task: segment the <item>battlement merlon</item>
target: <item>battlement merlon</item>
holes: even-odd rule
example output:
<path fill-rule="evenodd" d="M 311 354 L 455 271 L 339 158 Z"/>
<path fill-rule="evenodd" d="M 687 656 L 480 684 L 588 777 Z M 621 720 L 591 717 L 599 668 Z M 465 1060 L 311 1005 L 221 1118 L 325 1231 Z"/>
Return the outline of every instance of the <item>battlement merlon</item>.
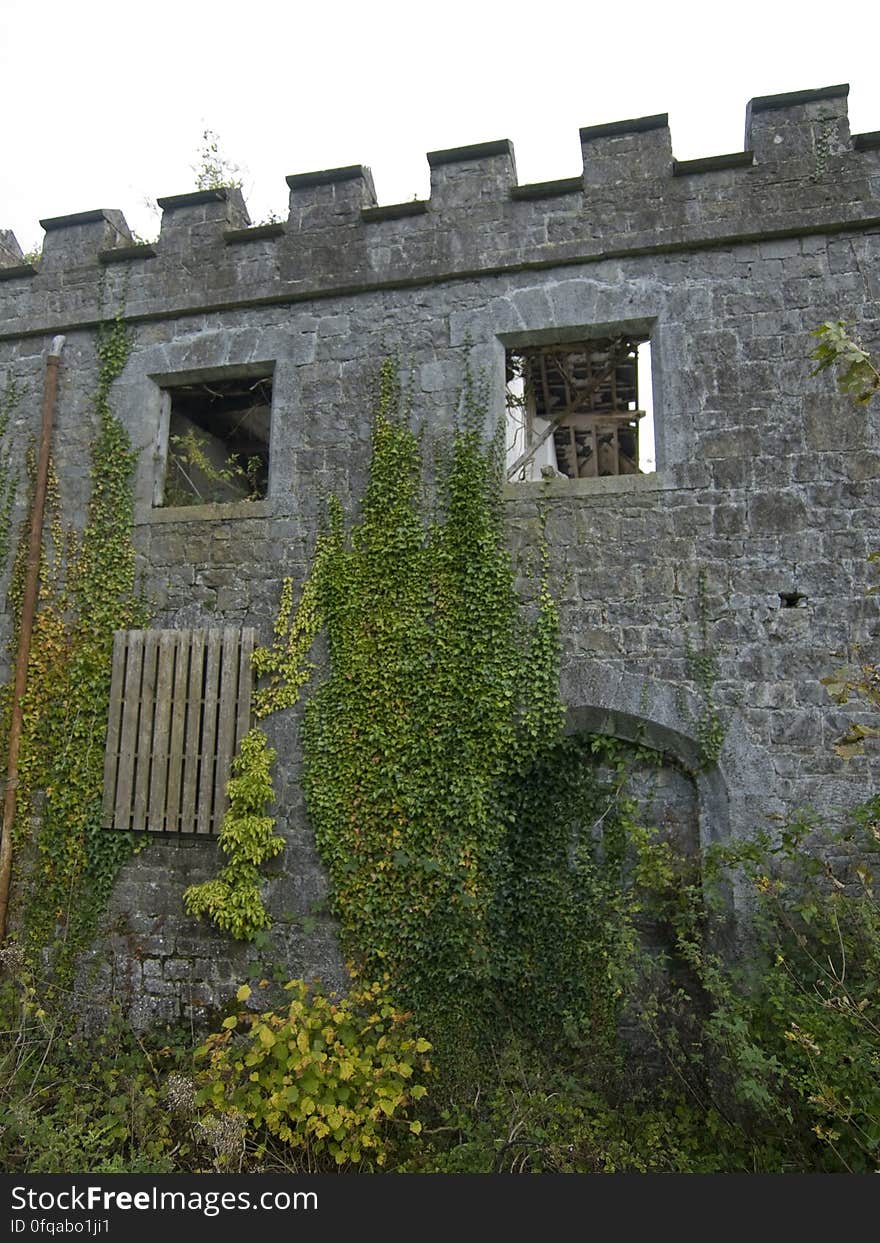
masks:
<path fill-rule="evenodd" d="M 359 221 L 362 210 L 377 206 L 377 199 L 370 169 L 362 165 L 350 165 L 331 169 L 291 175 L 285 179 L 289 188 L 289 204 L 288 227 L 297 232 L 316 230 Z"/>
<path fill-rule="evenodd" d="M 121 245 L 132 245 L 133 238 L 122 212 L 114 209 L 98 209 L 40 220 L 40 224 L 46 233 L 40 263 L 41 269 L 56 270 L 78 266 L 90 261 L 97 261 L 100 252 Z"/>
<path fill-rule="evenodd" d="M 16 267 L 24 263 L 24 256 L 20 246 L 12 230 L 0 229 L 0 267 Z"/>
<path fill-rule="evenodd" d="M 159 247 L 164 250 L 186 250 L 202 241 L 211 241 L 224 230 L 248 227 L 250 219 L 240 188 L 223 187 L 158 198 L 157 203 L 162 211 Z"/>
<path fill-rule="evenodd" d="M 671 137 L 668 122 L 666 113 L 582 128 L 580 134 L 583 157 L 584 190 L 588 193 L 591 187 L 605 187 L 636 182 L 646 179 L 661 179 L 671 175 L 673 162 Z"/>
<path fill-rule="evenodd" d="M 849 87 L 846 83 L 828 87 L 753 98 L 746 108 L 745 147 L 754 151 L 756 163 L 776 165 L 785 164 L 787 169 L 807 168 L 821 172 L 827 157 L 838 155 L 852 149 L 849 127 L 847 102 Z"/>
<path fill-rule="evenodd" d="M 484 143 L 435 151 L 427 154 L 431 177 L 430 206 L 438 210 L 475 205 L 487 199 L 496 201 L 509 198 L 511 191 L 517 184 L 513 144 L 509 140 L 504 139 Z"/>

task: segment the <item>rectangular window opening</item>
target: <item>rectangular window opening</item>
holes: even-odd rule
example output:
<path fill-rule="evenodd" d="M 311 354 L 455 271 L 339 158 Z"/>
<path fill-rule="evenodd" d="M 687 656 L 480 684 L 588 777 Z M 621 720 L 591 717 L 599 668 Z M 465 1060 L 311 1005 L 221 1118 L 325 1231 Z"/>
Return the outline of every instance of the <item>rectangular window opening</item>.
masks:
<path fill-rule="evenodd" d="M 172 507 L 260 500 L 267 496 L 269 479 L 272 377 L 251 375 L 238 378 L 209 379 L 163 387 L 163 408 L 157 456 L 163 464 L 154 497 L 154 506 Z"/>
<path fill-rule="evenodd" d="M 650 343 L 647 335 L 621 334 L 548 344 L 513 346 L 506 351 L 507 480 L 522 481 L 558 478 L 591 478 L 649 473 L 655 470 Z"/>

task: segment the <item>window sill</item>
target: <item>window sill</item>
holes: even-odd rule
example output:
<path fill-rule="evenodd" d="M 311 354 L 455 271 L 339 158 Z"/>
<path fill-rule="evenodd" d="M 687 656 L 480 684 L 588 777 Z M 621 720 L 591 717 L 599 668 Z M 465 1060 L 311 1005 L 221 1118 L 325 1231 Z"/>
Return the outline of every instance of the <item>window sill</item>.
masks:
<path fill-rule="evenodd" d="M 567 478 L 556 478 L 545 480 L 508 482 L 504 485 L 503 496 L 504 500 L 533 499 L 541 497 L 568 498 L 574 497 L 583 498 L 632 493 L 639 494 L 669 490 L 682 486 L 669 471 L 640 474 L 573 479 Z"/>
<path fill-rule="evenodd" d="M 271 499 L 265 498 L 261 500 L 231 502 L 181 506 L 155 507 L 145 511 L 140 515 L 136 525 L 153 525 L 157 524 L 238 520 L 260 518 L 269 518 L 275 516 L 275 505 Z"/>

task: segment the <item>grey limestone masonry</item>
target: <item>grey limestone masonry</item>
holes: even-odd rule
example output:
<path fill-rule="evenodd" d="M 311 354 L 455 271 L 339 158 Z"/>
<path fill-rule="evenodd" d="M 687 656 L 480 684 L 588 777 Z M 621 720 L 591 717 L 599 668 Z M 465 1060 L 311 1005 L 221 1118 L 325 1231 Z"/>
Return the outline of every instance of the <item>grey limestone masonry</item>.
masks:
<path fill-rule="evenodd" d="M 27 392 L 14 413 L 22 439 L 37 429 L 45 354 L 54 335 L 65 334 L 53 451 L 65 516 L 82 522 L 87 498 L 97 326 L 119 313 L 132 331 L 134 350 L 111 396 L 138 452 L 135 537 L 141 580 L 157 627 L 254 624 L 266 640 L 284 575 L 302 581 L 327 493 L 356 505 L 369 457 L 370 377 L 389 351 L 400 355 L 417 422 L 432 434 L 452 426 L 467 373 L 483 377 L 489 397 L 486 426 L 504 414 L 506 348 L 626 331 L 651 337 L 657 473 L 507 484 L 508 533 L 524 599 L 534 596 L 543 524 L 562 613 L 563 691 L 572 727 L 642 738 L 695 767 L 702 700 L 688 653 L 699 646 L 700 581 L 718 677 L 714 693 L 726 730 L 719 761 L 687 784 L 666 767 L 652 796 L 687 848 L 738 833 L 804 806 L 834 816 L 868 790 L 876 775 L 876 751 L 843 763 L 832 744 L 863 711 L 831 705 L 819 679 L 872 647 L 878 618 L 867 555 L 880 545 L 880 410 L 856 407 L 836 394 L 831 375 L 811 376 L 812 329 L 825 320 L 847 320 L 871 350 L 880 342 L 880 134 L 849 135 L 845 85 L 751 100 L 742 152 L 676 162 L 665 115 L 582 129 L 583 176 L 519 186 L 510 142 L 502 141 L 430 153 L 431 193 L 428 200 L 377 206 L 370 173 L 361 165 L 289 177 L 289 220 L 253 228 L 238 190 L 209 190 L 163 198 L 159 240 L 134 244 L 121 212 L 100 209 L 46 220 L 43 258 L 28 265 L 11 233 L 0 231 L 0 378 L 13 377 Z M 326 887 L 297 786 L 298 716 L 274 718 L 280 826 L 288 846 L 271 867 L 265 891 L 276 922 L 267 947 L 243 947 L 183 914 L 182 889 L 217 870 L 216 841 L 155 839 L 127 865 L 117 885 L 103 933 L 81 975 L 92 997 L 120 999 L 140 1024 L 200 1012 L 226 999 L 253 960 L 338 985 L 345 975 L 326 907 Z M 162 391 L 176 385 L 267 373 L 273 377 L 270 473 L 266 499 L 220 506 L 154 509 L 155 474 L 162 460 Z"/>

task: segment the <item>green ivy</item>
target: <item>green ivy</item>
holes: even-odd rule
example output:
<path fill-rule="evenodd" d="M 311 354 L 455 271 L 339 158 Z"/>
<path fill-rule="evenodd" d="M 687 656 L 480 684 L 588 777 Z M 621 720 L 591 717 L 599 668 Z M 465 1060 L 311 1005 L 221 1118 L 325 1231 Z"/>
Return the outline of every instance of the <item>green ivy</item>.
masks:
<path fill-rule="evenodd" d="M 260 893 L 260 865 L 283 850 L 283 840 L 274 833 L 274 817 L 265 814 L 265 808 L 275 799 L 270 772 L 276 756 L 261 728 L 253 728 L 241 741 L 233 766 L 233 775 L 227 785 L 229 807 L 224 817 L 219 836 L 219 844 L 228 861 L 218 876 L 184 891 L 185 910 L 194 916 L 210 918 L 220 929 L 239 939 L 250 940 L 271 922 Z"/>
<path fill-rule="evenodd" d="M 81 535 L 64 529 L 58 508 L 57 489 L 52 473 L 48 498 L 49 536 L 42 557 L 40 602 L 33 632 L 24 709 L 16 838 L 22 847 L 29 837 L 34 796 L 44 792 L 33 849 L 24 905 L 24 937 L 33 951 L 47 950 L 61 981 L 69 977 L 76 954 L 89 943 L 106 904 L 119 866 L 133 852 L 133 836 L 103 831 L 101 824 L 104 751 L 114 630 L 144 624 L 144 607 L 135 594 L 131 478 L 135 461 L 126 432 L 111 411 L 110 390 L 127 362 L 130 344 L 125 326 L 118 319 L 99 330 L 96 347 L 100 369 L 93 407 L 98 431 L 92 445 L 91 490 L 86 523 Z"/>
<path fill-rule="evenodd" d="M 21 453 L 21 459 L 17 462 L 10 428 L 11 416 L 21 396 L 20 388 L 10 374 L 0 404 L 0 577 L 5 575 L 10 554 L 13 509 L 22 459 L 27 462 L 29 456 L 27 452 Z M 11 701 L 11 683 L 6 683 L 0 689 L 0 754 L 5 774 L 7 757 L 6 747 Z M 15 611 L 17 599 L 20 605 L 20 593 L 17 589 L 21 581 L 24 568 L 24 543 L 15 557 L 5 608 Z M 14 634 L 9 646 L 10 658 L 14 653 L 16 638 Z"/>
<path fill-rule="evenodd" d="M 444 1065 L 487 1040 L 504 1042 L 509 1026 L 547 1048 L 588 1041 L 609 1060 L 639 944 L 636 920 L 648 890 L 670 884 L 669 848 L 656 845 L 638 824 L 625 786 L 631 757 L 650 753 L 606 738 L 561 739 L 563 711 L 559 696 L 559 624 L 545 555 L 538 595 L 527 617 L 518 601 L 503 529 L 498 445 L 484 443 L 482 404 L 471 388 L 439 471 L 432 510 L 425 505 L 420 444 L 402 415 L 396 368 L 387 361 L 379 376 L 369 477 L 359 522 L 347 531 L 342 508 L 336 500 L 296 608 L 292 584 L 285 582 L 272 645 L 257 652 L 253 663 L 263 682 L 255 698 L 258 718 L 294 705 L 313 670 L 308 657 L 318 631 L 327 634 L 326 664 L 306 706 L 303 730 L 303 786 L 319 852 L 330 875 L 332 906 L 353 973 L 364 981 L 389 976 L 394 994 L 434 1039 Z M 249 802 L 233 798 L 220 838 L 229 860 L 219 877 L 186 893 L 186 908 L 240 937 L 251 937 L 269 922 L 259 896 L 260 841 L 271 842 L 269 762 L 263 739 L 258 782 L 251 757 L 239 757 Z"/>
<path fill-rule="evenodd" d="M 319 851 L 329 871 L 344 946 L 357 971 L 370 980 L 387 971 L 399 996 L 423 1018 L 478 1010 L 490 980 L 492 952 L 490 919 L 499 853 L 510 823 L 509 779 L 559 734 L 562 720 L 557 677 L 557 622 L 550 594 L 542 593 L 532 625 L 524 625 L 516 599 L 509 555 L 504 548 L 497 452 L 481 440 L 482 409 L 469 391 L 439 485 L 439 516 L 431 521 L 421 513 L 421 458 L 417 438 L 398 416 L 398 382 L 393 362 L 381 368 L 370 472 L 359 524 L 346 535 L 340 509 L 334 506 L 330 531 L 320 545 L 313 576 L 320 619 L 328 639 L 329 671 L 305 709 L 303 785 Z"/>
<path fill-rule="evenodd" d="M 641 824 L 627 785 L 634 762 L 659 763 L 657 753 L 610 737 L 582 734 L 567 737 L 541 754 L 515 779 L 511 823 L 500 861 L 493 913 L 496 980 L 507 1016 L 522 1038 L 549 1048 L 588 1046 L 594 1066 L 612 1064 L 618 1053 L 618 1024 L 622 1007 L 637 978 L 640 943 L 637 919 L 655 896 L 664 893 L 673 882 L 673 861 L 668 843 L 656 841 Z"/>
<path fill-rule="evenodd" d="M 217 877 L 184 891 L 184 907 L 189 914 L 208 919 L 237 939 L 250 940 L 272 923 L 262 899 L 260 865 L 283 850 L 283 840 L 274 833 L 275 818 L 265 812 L 275 798 L 270 774 L 276 757 L 261 729 L 255 727 L 241 740 L 233 765 L 233 777 L 227 787 L 230 804 L 220 829 L 219 844 L 228 861 Z M 263 680 L 254 697 L 254 714 L 260 721 L 277 710 L 294 706 L 313 669 L 307 658 L 319 628 L 314 581 L 305 582 L 298 607 L 294 610 L 293 581 L 288 579 L 283 582 L 279 611 L 273 630 L 273 644 L 259 648 L 253 653 L 253 667 Z"/>
<path fill-rule="evenodd" d="M 272 646 L 257 648 L 253 656 L 253 668 L 262 681 L 257 691 L 254 702 L 255 715 L 261 719 L 276 711 L 294 706 L 314 669 L 307 659 L 319 628 L 315 582 L 311 578 L 304 583 L 299 603 L 294 610 L 294 580 L 287 578 L 283 583 L 279 610 L 273 630 Z"/>
<path fill-rule="evenodd" d="M 686 652 L 689 674 L 697 689 L 701 703 L 700 715 L 691 721 L 696 731 L 700 769 L 711 768 L 719 760 L 727 731 L 715 699 L 714 690 L 719 673 L 717 657 L 710 641 L 707 586 L 707 573 L 704 567 L 698 573 L 697 591 L 697 615 L 698 644 L 696 648 L 686 636 Z"/>

